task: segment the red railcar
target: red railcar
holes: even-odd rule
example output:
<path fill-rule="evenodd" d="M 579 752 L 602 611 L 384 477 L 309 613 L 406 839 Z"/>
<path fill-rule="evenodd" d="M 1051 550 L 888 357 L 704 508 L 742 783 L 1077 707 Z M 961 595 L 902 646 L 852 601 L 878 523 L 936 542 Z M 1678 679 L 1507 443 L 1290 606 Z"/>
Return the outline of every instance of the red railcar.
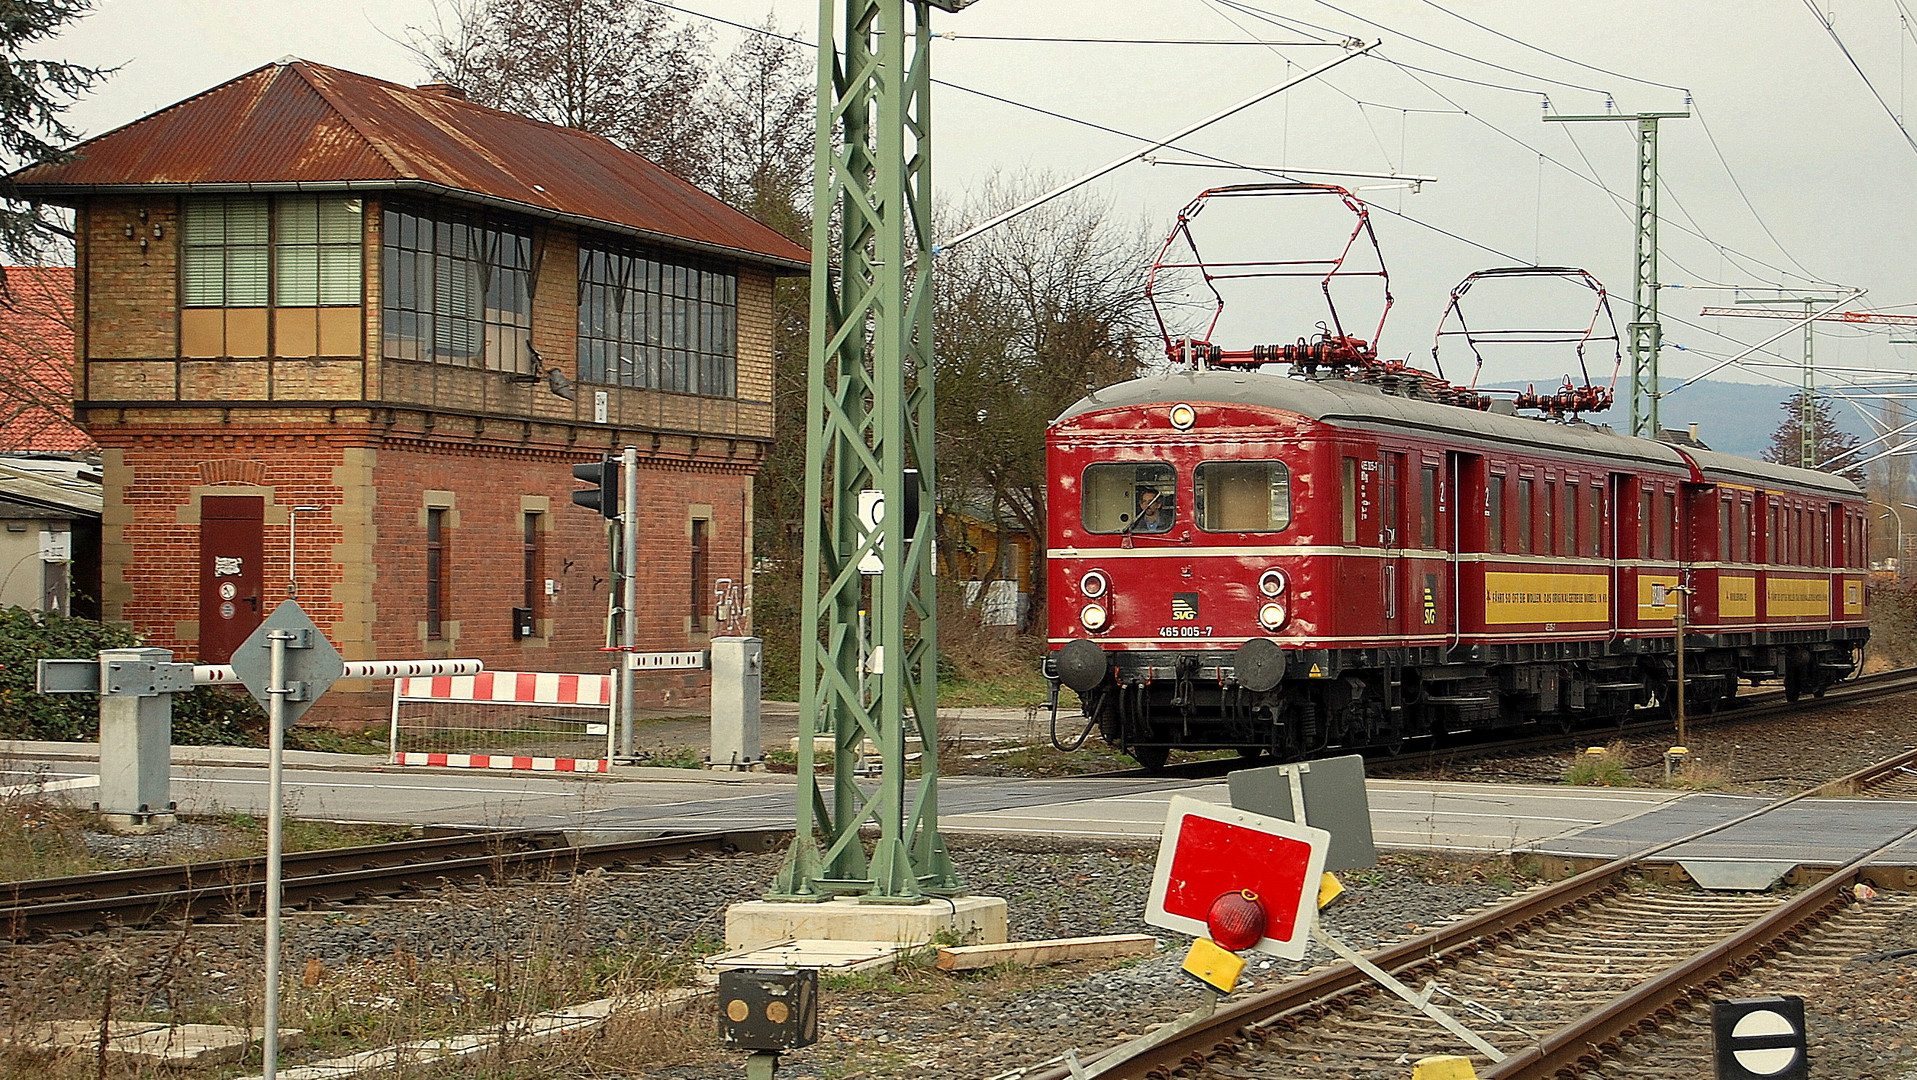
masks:
<path fill-rule="evenodd" d="M 1345 377 L 1181 368 L 1097 391 L 1068 409 L 1050 428 L 1050 675 L 1075 691 L 1107 741 L 1153 767 L 1173 748 L 1226 748 L 1288 756 L 1537 722 L 1568 726 L 1622 718 L 1666 700 L 1674 674 L 1676 605 L 1685 602 L 1688 700 L 1703 705 L 1735 696 L 1741 684 L 1781 680 L 1788 694 L 1820 693 L 1855 667 L 1865 637 L 1865 498 L 1853 483 L 1826 473 L 1751 461 L 1581 423 L 1543 420 L 1404 397 Z"/>

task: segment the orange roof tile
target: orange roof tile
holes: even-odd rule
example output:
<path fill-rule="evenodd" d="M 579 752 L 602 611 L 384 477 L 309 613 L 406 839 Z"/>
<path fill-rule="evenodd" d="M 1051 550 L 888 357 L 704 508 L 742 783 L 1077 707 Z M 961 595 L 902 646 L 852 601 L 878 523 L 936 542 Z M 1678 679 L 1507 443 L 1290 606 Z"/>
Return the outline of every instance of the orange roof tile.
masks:
<path fill-rule="evenodd" d="M 71 405 L 73 386 L 74 340 L 72 325 L 73 301 L 73 273 L 71 267 L 47 266 L 6 267 L 7 294 L 0 298 L 0 452 L 78 453 L 97 449 L 93 442 L 73 418 Z"/>

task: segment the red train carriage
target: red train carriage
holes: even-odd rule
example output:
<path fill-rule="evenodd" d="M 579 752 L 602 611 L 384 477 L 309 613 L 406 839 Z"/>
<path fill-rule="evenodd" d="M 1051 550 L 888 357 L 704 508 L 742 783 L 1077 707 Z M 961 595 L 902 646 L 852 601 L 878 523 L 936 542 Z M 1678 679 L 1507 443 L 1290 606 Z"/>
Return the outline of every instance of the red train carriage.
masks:
<path fill-rule="evenodd" d="M 1612 390 L 1585 383 L 1503 403 L 1379 355 L 1376 341 L 1392 296 L 1364 202 L 1333 186 L 1283 183 L 1209 189 L 1181 211 L 1145 286 L 1156 311 L 1160 293 L 1207 292 L 1215 303 L 1202 337 L 1180 336 L 1159 312 L 1172 371 L 1097 391 L 1066 411 L 1049 430 L 1049 677 L 1078 693 L 1090 727 L 1149 767 L 1162 765 L 1173 746 L 1293 756 L 1532 723 L 1572 728 L 1663 706 L 1675 675 L 1676 614 L 1684 606 L 1687 700 L 1708 705 L 1735 696 L 1741 683 L 1781 679 L 1788 696 L 1820 692 L 1854 669 L 1866 635 L 1864 495 L 1841 477 L 1722 456 L 1684 438 L 1632 439 L 1576 418 L 1611 405 Z M 1576 267 L 1512 267 L 1474 273 L 1456 288 L 1437 336 L 1483 356 L 1498 347 L 1568 346 L 1580 370 L 1592 342 L 1621 347 L 1602 284 Z M 1192 226 L 1207 205 L 1300 205 L 1295 196 L 1334 196 L 1354 217 L 1349 235 L 1323 259 L 1206 259 Z M 1230 350 L 1215 344 L 1230 288 L 1304 278 L 1328 309 L 1313 338 Z M 1552 328 L 1491 329 L 1461 309 L 1467 289 L 1528 279 L 1577 286 L 1596 300 L 1590 316 Z M 1380 319 L 1369 340 L 1352 335 L 1337 306 L 1375 286 Z"/>
<path fill-rule="evenodd" d="M 1854 668 L 1864 639 L 1865 500 L 1854 484 L 1829 474 L 1756 462 L 1573 422 L 1553 422 L 1405 397 L 1325 372 L 1311 378 L 1198 366 L 1115 385 L 1086 397 L 1050 428 L 1050 676 L 1078 693 L 1088 722 L 1146 766 L 1161 765 L 1172 746 L 1297 756 L 1335 748 L 1391 747 L 1406 739 L 1539 722 L 1567 727 L 1622 718 L 1665 701 L 1674 672 L 1674 615 L 1686 603 L 1688 700 L 1702 704 L 1733 697 L 1741 683 L 1781 679 L 1788 694 L 1819 693 Z"/>

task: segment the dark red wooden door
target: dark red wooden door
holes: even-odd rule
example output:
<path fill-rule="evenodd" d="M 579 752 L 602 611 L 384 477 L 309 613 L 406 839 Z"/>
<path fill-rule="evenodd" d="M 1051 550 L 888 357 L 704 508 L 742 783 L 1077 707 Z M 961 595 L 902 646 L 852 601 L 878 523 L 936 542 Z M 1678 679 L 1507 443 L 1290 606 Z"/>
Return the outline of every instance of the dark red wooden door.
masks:
<path fill-rule="evenodd" d="M 227 664 L 234 652 L 264 619 L 263 574 L 263 535 L 264 499 L 259 496 L 204 496 L 201 505 L 199 590 L 200 594 L 200 663 Z"/>

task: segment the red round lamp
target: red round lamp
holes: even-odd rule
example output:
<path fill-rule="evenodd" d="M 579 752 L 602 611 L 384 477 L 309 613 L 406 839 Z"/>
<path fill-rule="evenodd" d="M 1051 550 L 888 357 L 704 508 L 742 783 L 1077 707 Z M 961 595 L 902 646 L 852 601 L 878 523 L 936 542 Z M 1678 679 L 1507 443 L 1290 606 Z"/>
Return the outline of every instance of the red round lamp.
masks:
<path fill-rule="evenodd" d="M 1212 904 L 1208 912 L 1206 922 L 1212 940 L 1221 947 L 1235 952 L 1253 946 L 1264 936 L 1267 925 L 1267 914 L 1257 895 L 1249 890 L 1238 890 L 1221 894 Z"/>

